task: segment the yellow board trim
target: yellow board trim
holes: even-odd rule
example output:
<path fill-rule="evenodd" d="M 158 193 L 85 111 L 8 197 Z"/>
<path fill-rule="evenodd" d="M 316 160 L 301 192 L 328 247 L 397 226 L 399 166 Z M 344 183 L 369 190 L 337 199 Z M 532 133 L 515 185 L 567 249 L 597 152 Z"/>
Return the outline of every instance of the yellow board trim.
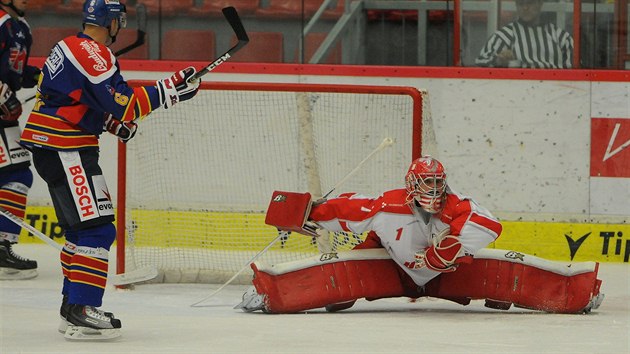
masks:
<path fill-rule="evenodd" d="M 264 213 L 244 213 L 181 211 L 137 210 L 132 213 L 136 228 L 133 232 L 136 246 L 167 247 L 184 247 L 220 250 L 261 250 L 278 235 L 274 228 L 264 224 Z M 596 224 L 576 223 L 503 221 L 503 234 L 489 247 L 517 251 L 551 260 L 572 261 L 629 262 L 630 258 L 630 224 Z M 57 225 L 53 207 L 28 206 L 26 221 L 63 245 L 62 229 Z M 311 237 L 296 235 L 291 237 L 291 244 L 300 247 L 311 247 Z M 203 230 L 203 238 L 186 245 L 188 226 L 195 230 Z M 23 230 L 20 236 L 20 242 L 29 243 L 41 241 Z M 292 246 L 287 243 L 286 250 L 291 251 Z M 282 247 L 280 242 L 277 247 Z"/>

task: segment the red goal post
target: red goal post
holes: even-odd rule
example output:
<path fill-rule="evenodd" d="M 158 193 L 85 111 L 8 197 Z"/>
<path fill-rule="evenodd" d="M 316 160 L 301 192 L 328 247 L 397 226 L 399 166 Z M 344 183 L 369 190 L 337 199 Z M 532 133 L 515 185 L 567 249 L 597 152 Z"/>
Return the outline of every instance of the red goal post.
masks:
<path fill-rule="evenodd" d="M 378 154 L 337 192 L 352 191 L 375 196 L 384 190 L 402 187 L 405 172 L 411 160 L 426 152 L 435 154 L 436 145 L 426 91 L 410 87 L 386 86 L 268 83 L 204 82 L 197 96 L 168 110 L 158 110 L 141 122 L 136 137 L 127 144 L 119 144 L 117 208 L 117 273 L 141 266 L 156 266 L 160 272 L 159 281 L 221 283 L 232 276 L 254 255 L 278 235 L 274 229 L 264 224 L 264 213 L 274 190 L 310 191 L 315 197 L 327 191 L 385 138 L 394 138 L 394 145 Z M 314 242 L 304 235 L 292 235 L 278 243 L 260 260 L 272 264 L 310 256 L 318 252 Z M 362 235 L 329 235 L 333 250 L 349 249 L 362 240 Z M 236 282 L 249 282 L 252 273 L 245 273 Z M 150 81 L 131 81 L 132 85 L 149 85 Z"/>

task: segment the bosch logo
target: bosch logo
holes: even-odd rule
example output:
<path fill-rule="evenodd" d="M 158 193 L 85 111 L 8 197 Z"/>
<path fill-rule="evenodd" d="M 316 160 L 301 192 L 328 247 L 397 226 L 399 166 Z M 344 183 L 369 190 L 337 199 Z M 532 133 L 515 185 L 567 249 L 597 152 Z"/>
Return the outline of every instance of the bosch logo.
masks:
<path fill-rule="evenodd" d="M 71 186 L 78 197 L 77 200 L 81 214 L 83 218 L 92 216 L 95 214 L 94 205 L 88 184 L 87 183 L 87 179 L 81 166 L 77 165 L 69 168 L 72 178 L 72 182 L 73 186 Z"/>

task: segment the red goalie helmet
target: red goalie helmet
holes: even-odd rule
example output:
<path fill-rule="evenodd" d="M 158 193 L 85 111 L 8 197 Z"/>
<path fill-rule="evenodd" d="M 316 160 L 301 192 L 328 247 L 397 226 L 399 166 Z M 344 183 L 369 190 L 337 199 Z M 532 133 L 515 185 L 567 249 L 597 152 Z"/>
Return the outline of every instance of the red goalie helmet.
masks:
<path fill-rule="evenodd" d="M 446 185 L 446 174 L 443 165 L 437 160 L 429 156 L 424 156 L 413 161 L 410 166 L 405 178 L 409 201 L 415 200 L 424 210 L 432 214 L 440 212 L 444 205 Z"/>

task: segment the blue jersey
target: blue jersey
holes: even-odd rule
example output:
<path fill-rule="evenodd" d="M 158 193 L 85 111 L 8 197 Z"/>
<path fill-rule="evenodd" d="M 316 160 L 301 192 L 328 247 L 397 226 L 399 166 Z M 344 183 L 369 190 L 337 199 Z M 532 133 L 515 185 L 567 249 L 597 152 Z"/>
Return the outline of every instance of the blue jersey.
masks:
<path fill-rule="evenodd" d="M 82 32 L 74 36 L 67 37 L 55 45 L 46 61 L 42 72 L 35 106 L 29 117 L 21 137 L 21 144 L 55 150 L 76 150 L 98 146 L 98 138 L 103 130 L 105 113 L 110 113 L 115 117 L 123 121 L 131 121 L 144 116 L 160 106 L 159 94 L 155 86 L 130 87 L 121 75 L 119 65 L 112 51 L 104 45 L 95 41 Z"/>
<path fill-rule="evenodd" d="M 14 93 L 22 88 L 29 88 L 34 87 L 37 83 L 34 75 L 39 71 L 36 67 L 28 66 L 27 63 L 32 43 L 32 35 L 29 26 L 24 18 L 12 18 L 9 14 L 0 9 L 0 81 L 7 84 Z"/>
<path fill-rule="evenodd" d="M 23 17 L 13 18 L 5 11 L 0 8 L 0 81 L 8 85 L 14 93 L 21 89 L 34 87 L 37 83 L 36 76 L 39 72 L 38 68 L 27 65 L 32 41 L 32 37 L 29 25 Z M 20 135 L 19 124 L 17 120 L 0 120 L 0 170 L 5 171 L 27 168 L 30 164 L 30 155 L 17 143 Z"/>

